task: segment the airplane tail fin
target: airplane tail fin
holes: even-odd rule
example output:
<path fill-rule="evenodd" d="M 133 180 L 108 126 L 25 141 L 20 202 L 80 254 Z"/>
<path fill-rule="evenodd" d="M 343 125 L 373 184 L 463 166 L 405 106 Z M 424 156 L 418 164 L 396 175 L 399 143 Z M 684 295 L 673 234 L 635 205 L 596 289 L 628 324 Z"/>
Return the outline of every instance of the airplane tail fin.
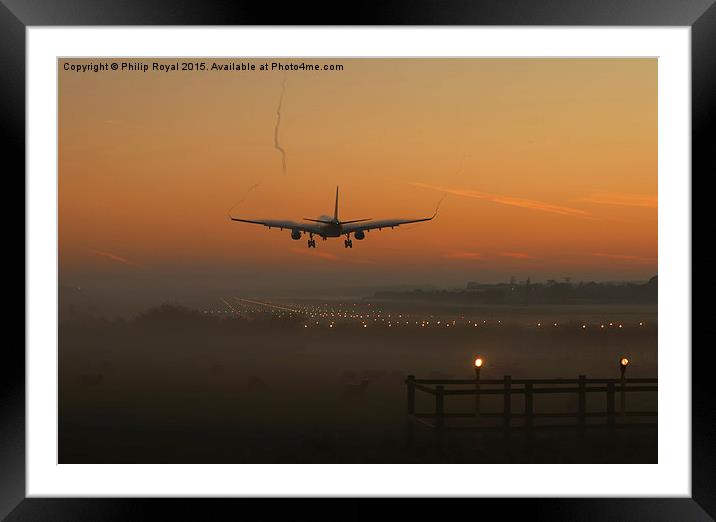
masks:
<path fill-rule="evenodd" d="M 339 188 L 337 185 L 336 190 L 335 205 L 334 216 L 334 220 L 338 221 L 338 196 Z"/>

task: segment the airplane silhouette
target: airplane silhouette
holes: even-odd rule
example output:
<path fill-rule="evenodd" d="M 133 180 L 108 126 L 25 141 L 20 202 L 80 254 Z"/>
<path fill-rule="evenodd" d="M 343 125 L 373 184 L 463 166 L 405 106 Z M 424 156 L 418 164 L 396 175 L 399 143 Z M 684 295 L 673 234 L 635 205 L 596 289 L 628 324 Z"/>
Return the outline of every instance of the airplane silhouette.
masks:
<path fill-rule="evenodd" d="M 291 230 L 291 239 L 300 240 L 304 234 L 309 234 L 308 248 L 316 248 L 314 234 L 324 239 L 345 236 L 344 244 L 345 248 L 353 248 L 351 233 L 357 241 L 365 239 L 365 233 L 373 229 L 394 228 L 405 224 L 429 221 L 436 217 L 437 211 L 430 217 L 415 219 L 394 219 L 374 220 L 370 218 L 345 221 L 341 221 L 338 216 L 339 187 L 336 186 L 335 207 L 333 218 L 321 219 L 302 218 L 310 223 L 292 221 L 288 220 L 251 220 L 228 216 L 233 221 L 263 225 L 269 228 L 287 229 Z"/>

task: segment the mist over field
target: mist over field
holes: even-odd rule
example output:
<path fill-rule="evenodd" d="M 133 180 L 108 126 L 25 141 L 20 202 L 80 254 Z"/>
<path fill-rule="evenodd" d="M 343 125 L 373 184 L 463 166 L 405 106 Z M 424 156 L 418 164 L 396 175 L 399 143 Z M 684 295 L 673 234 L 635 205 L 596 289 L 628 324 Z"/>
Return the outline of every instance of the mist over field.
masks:
<path fill-rule="evenodd" d="M 656 460 L 656 429 L 625 431 L 608 438 L 598 429 L 580 441 L 573 432 L 540 434 L 528 444 L 517 436 L 508 443 L 493 434 L 448 434 L 448 445 L 437 454 L 431 430 L 418 427 L 415 440 L 409 447 L 406 436 L 406 377 L 472 379 L 472 358 L 478 353 L 486 360 L 482 378 L 576 378 L 580 373 L 595 378 L 618 378 L 618 358 L 627 355 L 631 360 L 629 377 L 657 376 L 657 320 L 655 304 L 572 306 L 488 306 L 358 298 L 347 301 L 320 299 L 246 299 L 228 296 L 194 308 L 175 303 L 152 307 L 125 318 L 108 318 L 65 302 L 59 330 L 60 391 L 60 462 L 651 462 Z M 537 398 L 536 411 L 575 411 L 576 395 Z M 631 409 L 656 410 L 655 394 L 634 394 L 629 403 Z M 449 397 L 445 411 L 470 411 L 472 397 Z M 501 412 L 501 397 L 484 397 L 484 412 Z M 432 397 L 418 395 L 417 409 L 430 410 Z M 589 398 L 588 408 L 605 409 L 602 395 Z M 521 412 L 522 398 L 514 397 L 514 409 Z"/>

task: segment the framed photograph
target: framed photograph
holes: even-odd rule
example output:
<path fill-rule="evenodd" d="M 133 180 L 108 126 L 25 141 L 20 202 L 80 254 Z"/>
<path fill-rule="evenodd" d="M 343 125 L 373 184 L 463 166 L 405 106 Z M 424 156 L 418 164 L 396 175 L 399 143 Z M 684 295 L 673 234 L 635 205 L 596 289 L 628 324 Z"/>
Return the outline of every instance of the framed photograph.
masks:
<path fill-rule="evenodd" d="M 712 487 L 714 416 L 706 398 L 707 366 L 692 342 L 692 171 L 713 171 L 706 134 L 713 121 L 716 9 L 709 1 L 674 4 L 564 2 L 528 11 L 521 3 L 416 5 L 402 11 L 381 7 L 345 21 L 294 8 L 278 13 L 186 2 L 135 9 L 91 3 L 4 2 L 0 7 L 8 154 L 25 174 L 26 214 L 25 349 L 12 352 L 3 386 L 3 489 L 0 512 L 10 520 L 48 517 L 68 519 L 145 516 L 156 506 L 137 497 L 462 498 L 484 509 L 551 519 L 710 520 L 716 510 Z M 180 503 L 160 506 L 201 517 L 218 506 Z M 367 517 L 372 509 L 350 500 Z"/>

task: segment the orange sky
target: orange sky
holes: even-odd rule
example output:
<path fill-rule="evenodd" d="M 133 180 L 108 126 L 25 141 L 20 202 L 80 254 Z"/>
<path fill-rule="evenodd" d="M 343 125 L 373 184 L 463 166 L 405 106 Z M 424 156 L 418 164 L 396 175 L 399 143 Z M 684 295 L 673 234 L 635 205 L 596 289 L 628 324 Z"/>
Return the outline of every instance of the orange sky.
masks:
<path fill-rule="evenodd" d="M 342 59 L 338 60 L 292 60 L 297 63 L 342 63 L 343 72 L 70 72 L 59 62 L 59 193 L 60 279 L 79 281 L 86 275 L 173 277 L 197 269 L 231 278 L 235 282 L 282 272 L 295 279 L 303 274 L 328 274 L 328 280 L 420 282 L 433 275 L 435 284 L 468 280 L 505 280 L 509 275 L 581 279 L 646 279 L 657 272 L 657 61 L 653 59 Z M 334 186 L 341 185 L 341 219 L 430 216 L 442 194 L 447 194 L 436 221 L 370 234 L 347 251 L 342 240 L 318 241 L 315 251 L 281 231 L 227 221 L 227 210 L 244 217 L 298 219 L 332 213 Z M 287 173 L 282 172 L 280 152 L 274 147 L 274 128 L 283 79 L 286 83 L 278 138 L 287 155 Z"/>

